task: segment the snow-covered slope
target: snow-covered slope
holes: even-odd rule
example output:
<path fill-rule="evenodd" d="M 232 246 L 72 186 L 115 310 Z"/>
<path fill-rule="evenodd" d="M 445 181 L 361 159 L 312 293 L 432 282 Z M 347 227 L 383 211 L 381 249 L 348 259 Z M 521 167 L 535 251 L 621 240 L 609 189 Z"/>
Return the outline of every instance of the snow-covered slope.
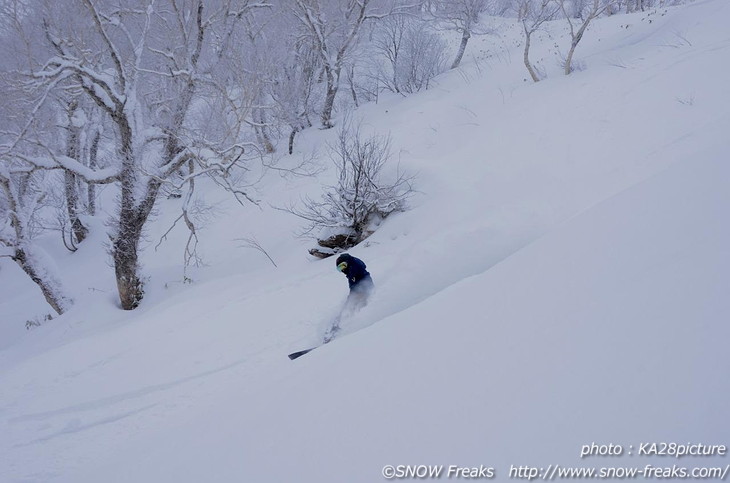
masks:
<path fill-rule="evenodd" d="M 587 464 L 578 458 L 580 446 L 592 442 L 634 445 L 649 441 L 722 443 L 730 428 L 725 409 L 730 392 L 725 381 L 730 364 L 726 349 L 730 330 L 724 317 L 730 312 L 730 226 L 725 222 L 730 201 L 730 166 L 717 152 L 710 152 L 703 161 L 682 164 L 591 209 L 486 272 L 464 280 L 417 305 L 338 342 L 316 350 L 293 365 L 285 363 L 262 378 L 252 378 L 243 362 L 206 376 L 205 384 L 188 381 L 188 391 L 214 391 L 195 398 L 202 401 L 184 412 L 185 416 L 144 430 L 99 461 L 69 477 L 67 481 L 333 481 L 379 481 L 381 467 L 387 464 L 449 464 L 494 466 L 503 479 L 511 465 Z M 174 389 L 176 396 L 132 411 L 164 412 L 165 405 L 178 412 L 182 391 Z M 24 421 L 45 420 L 55 415 L 31 413 Z M 69 407 L 63 411 L 79 414 L 99 408 Z M 119 401 L 96 401 L 103 406 Z"/>
<path fill-rule="evenodd" d="M 442 77 L 436 89 L 404 99 L 394 97 L 358 110 L 367 128 L 391 132 L 403 166 L 417 172 L 421 194 L 411 211 L 389 219 L 367 244 L 352 252 L 366 260 L 379 289 L 370 305 L 346 323 L 344 337 L 292 363 L 284 355 L 315 343 L 346 294 L 346 285 L 330 262 L 306 259 L 303 241 L 290 238 L 297 222 L 274 210 L 230 212 L 210 227 L 210 267 L 195 274 L 197 283 L 163 290 L 176 262 L 149 250 L 146 265 L 153 277 L 144 307 L 124 314 L 112 305 L 111 280 L 80 269 L 88 279 L 76 282 L 77 306 L 72 312 L 24 335 L 16 335 L 0 354 L 0 481 L 269 481 L 336 482 L 381 481 L 381 468 L 388 464 L 449 464 L 495 466 L 498 481 L 507 479 L 510 465 L 637 466 L 665 461 L 631 458 L 580 461 L 579 445 L 595 442 L 635 445 L 649 441 L 722 443 L 730 429 L 724 410 L 730 392 L 724 382 L 730 363 L 727 353 L 730 276 L 730 164 L 730 101 L 728 97 L 730 37 L 724 24 L 730 4 L 713 0 L 647 15 L 618 16 L 597 22 L 577 51 L 588 69 L 565 78 L 548 65 L 549 79 L 536 85 L 521 82 L 525 74 L 512 40 L 520 32 L 506 23 L 499 46 L 493 38 L 473 39 L 471 64 Z M 313 180 L 274 179 L 260 193 L 275 205 L 317 188 Z M 233 238 L 246 236 L 252 226 L 281 268 L 273 268 L 260 254 L 235 252 Z M 31 298 L 18 277 L 2 302 L 3 314 L 25 314 L 17 302 Z M 548 57 L 565 28 L 556 23 L 534 53 Z M 333 134 L 329 132 L 302 133 L 300 149 L 306 154 Z M 151 240 L 165 231 L 166 201 Z M 72 255 L 57 256 L 59 265 L 74 263 Z M 13 266 L 3 265 L 3 278 Z"/>

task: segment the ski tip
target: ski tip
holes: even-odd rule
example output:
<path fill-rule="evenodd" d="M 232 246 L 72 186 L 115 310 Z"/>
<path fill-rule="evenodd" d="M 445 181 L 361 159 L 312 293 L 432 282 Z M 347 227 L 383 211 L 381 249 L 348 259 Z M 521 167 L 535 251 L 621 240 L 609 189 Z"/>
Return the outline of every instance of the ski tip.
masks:
<path fill-rule="evenodd" d="M 290 360 L 294 360 L 308 353 L 314 349 L 308 349 L 289 354 L 288 357 Z"/>

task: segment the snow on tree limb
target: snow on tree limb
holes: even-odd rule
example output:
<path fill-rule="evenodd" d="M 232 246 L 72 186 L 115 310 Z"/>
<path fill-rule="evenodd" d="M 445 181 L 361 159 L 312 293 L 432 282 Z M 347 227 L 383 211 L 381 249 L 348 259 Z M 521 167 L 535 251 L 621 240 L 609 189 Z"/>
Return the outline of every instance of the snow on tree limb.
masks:
<path fill-rule="evenodd" d="M 117 181 L 120 175 L 120 170 L 117 168 L 107 168 L 94 170 L 67 156 L 49 152 L 49 157 L 30 156 L 16 153 L 13 157 L 30 165 L 29 167 L 13 169 L 10 172 L 15 174 L 28 173 L 36 169 L 42 169 L 49 170 L 62 169 L 70 171 L 82 178 L 88 183 L 101 184 L 107 184 Z"/>
<path fill-rule="evenodd" d="M 125 91 L 127 80 L 124 69 L 122 64 L 121 57 L 115 45 L 109 37 L 102 23 L 101 17 L 95 6 L 91 2 L 90 0 L 82 0 L 91 13 L 95 25 L 108 49 L 111 56 L 117 72 L 117 77 L 123 91 Z"/>

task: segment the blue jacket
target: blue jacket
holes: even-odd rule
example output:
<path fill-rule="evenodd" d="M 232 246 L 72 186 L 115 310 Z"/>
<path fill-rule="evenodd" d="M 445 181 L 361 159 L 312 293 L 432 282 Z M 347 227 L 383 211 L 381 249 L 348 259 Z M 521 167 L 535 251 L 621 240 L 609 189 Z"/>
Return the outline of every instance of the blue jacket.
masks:
<path fill-rule="evenodd" d="M 361 260 L 348 254 L 342 254 L 337 258 L 336 263 L 338 265 L 344 261 L 347 263 L 347 267 L 343 272 L 347 278 L 350 290 L 362 280 L 369 277 L 370 275 L 366 268 L 365 263 Z"/>

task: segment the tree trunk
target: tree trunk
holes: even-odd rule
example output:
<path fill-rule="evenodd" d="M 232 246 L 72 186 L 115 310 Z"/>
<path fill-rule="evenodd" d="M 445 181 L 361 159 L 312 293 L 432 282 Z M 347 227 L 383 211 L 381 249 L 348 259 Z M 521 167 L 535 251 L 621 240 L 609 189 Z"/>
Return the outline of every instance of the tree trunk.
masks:
<path fill-rule="evenodd" d="M 258 142 L 263 146 L 266 153 L 272 153 L 276 151 L 271 140 L 266 122 L 265 112 L 261 109 L 258 108 L 254 110 L 254 130 L 256 134 Z"/>
<path fill-rule="evenodd" d="M 468 42 L 471 36 L 469 29 L 464 29 L 462 38 L 460 46 L 455 59 L 450 69 L 454 69 L 459 66 L 465 51 Z"/>
<path fill-rule="evenodd" d="M 72 235 L 76 243 L 81 243 L 86 237 L 88 233 L 88 229 L 83 225 L 78 216 L 78 205 L 79 199 L 77 185 L 77 176 L 67 170 L 64 175 L 66 202 L 67 210 L 71 226 Z"/>
<path fill-rule="evenodd" d="M 354 73 L 354 66 L 347 70 L 348 75 L 348 79 L 350 87 L 351 93 L 352 98 L 356 108 L 359 107 L 359 103 L 355 86 Z"/>
<path fill-rule="evenodd" d="M 531 31 L 530 33 L 526 27 L 525 30 L 525 35 L 526 37 L 524 53 L 524 63 L 531 77 L 534 82 L 538 82 L 540 81 L 539 77 L 535 71 L 529 60 L 529 52 L 531 41 Z"/>
<path fill-rule="evenodd" d="M 565 65 L 565 75 L 569 75 L 572 71 L 572 59 L 576 48 L 583 36 L 588 26 L 593 19 L 600 15 L 601 11 L 599 8 L 598 0 L 594 0 L 593 9 L 586 17 L 576 34 L 572 36 L 571 47 L 568 54 Z M 571 31 L 572 33 L 572 26 Z"/>
<path fill-rule="evenodd" d="M 41 290 L 45 299 L 57 314 L 61 315 L 73 304 L 72 300 L 63 294 L 61 290 L 61 285 L 57 279 L 50 273 L 34 262 L 34 257 L 29 253 L 27 249 L 20 248 L 16 248 L 15 253 L 12 258 Z"/>
<path fill-rule="evenodd" d="M 322 114 L 321 119 L 323 128 L 328 129 L 334 126 L 331 121 L 335 98 L 338 90 L 339 75 L 335 76 L 330 67 L 325 66 L 327 85 L 327 90 Z"/>
<path fill-rule="evenodd" d="M 101 135 L 100 131 L 96 131 L 90 148 L 89 159 L 89 167 L 94 171 L 97 167 L 97 163 L 98 149 Z M 87 186 L 88 214 L 92 216 L 96 216 L 96 185 L 90 182 Z"/>
<path fill-rule="evenodd" d="M 115 272 L 118 290 L 121 306 L 124 310 L 131 310 L 136 308 L 142 300 L 144 293 L 142 281 L 138 278 L 138 247 L 141 231 L 132 228 L 119 233 L 114 242 L 113 249 L 113 255 L 115 267 Z"/>
<path fill-rule="evenodd" d="M 138 247 L 145 219 L 141 219 L 135 205 L 135 189 L 137 185 L 137 175 L 132 147 L 132 129 L 121 115 L 116 121 L 120 131 L 122 159 L 122 169 L 120 177 L 121 191 L 121 197 L 119 217 L 117 232 L 113 240 L 112 254 L 115 267 L 115 272 L 121 307 L 125 310 L 132 310 L 138 306 L 144 294 L 143 285 L 137 274 L 138 268 Z"/>
<path fill-rule="evenodd" d="M 78 212 L 79 199 L 76 175 L 69 171 L 65 171 L 64 178 L 66 202 L 67 210 L 71 227 L 72 237 L 76 243 L 81 243 L 87 236 L 88 230 L 79 219 Z M 78 106 L 76 102 L 72 102 L 69 106 L 68 137 L 66 149 L 68 157 L 79 161 L 79 134 L 80 128 L 74 124 L 74 117 Z"/>
<path fill-rule="evenodd" d="M 565 75 L 569 75 L 572 71 L 572 59 L 577 46 L 581 39 L 592 17 L 588 17 L 584 22 L 578 32 L 572 40 L 568 55 L 566 59 L 565 67 L 564 71 Z"/>
<path fill-rule="evenodd" d="M 30 244 L 27 237 L 27 228 L 22 222 L 23 217 L 19 216 L 21 209 L 19 199 L 25 197 L 23 185 L 27 185 L 27 180 L 31 176 L 25 176 L 18 191 L 18 198 L 15 197 L 8 178 L 0 177 L 0 187 L 3 191 L 9 204 L 9 221 L 16 234 L 13 242 L 4 241 L 4 245 L 12 248 L 13 252 L 11 257 L 41 290 L 46 300 L 59 315 L 65 312 L 73 303 L 72 299 L 65 295 L 60 282 L 51 271 L 47 270 L 42 263 L 38 263 L 30 249 Z"/>
<path fill-rule="evenodd" d="M 572 60 L 575 49 L 577 45 L 577 42 L 573 41 L 571 44 L 571 48 L 569 50 L 568 56 L 567 56 L 564 68 L 564 73 L 565 75 L 569 75 L 572 71 Z"/>
<path fill-rule="evenodd" d="M 118 231 L 114 240 L 112 253 L 114 261 L 116 279 L 121 306 L 125 310 L 132 310 L 138 306 L 144 296 L 143 284 L 138 275 L 138 250 L 142 229 L 142 221 L 138 219 L 133 206 L 127 206 L 123 204 L 120 215 Z"/>
<path fill-rule="evenodd" d="M 292 128 L 292 129 L 289 136 L 288 151 L 289 155 L 293 154 L 293 150 L 294 140 L 296 135 L 299 130 L 298 128 Z"/>

